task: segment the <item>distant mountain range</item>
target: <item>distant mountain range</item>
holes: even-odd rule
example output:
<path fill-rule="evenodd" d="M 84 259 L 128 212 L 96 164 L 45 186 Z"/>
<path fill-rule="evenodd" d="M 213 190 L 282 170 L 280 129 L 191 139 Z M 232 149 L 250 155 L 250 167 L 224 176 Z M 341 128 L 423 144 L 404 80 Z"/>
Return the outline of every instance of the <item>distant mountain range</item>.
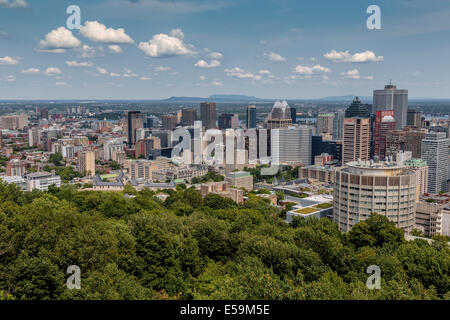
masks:
<path fill-rule="evenodd" d="M 167 99 L 159 100 L 166 102 L 203 102 L 207 101 L 222 102 L 248 102 L 255 101 L 253 102 L 268 101 L 272 101 L 275 99 L 261 99 L 256 97 L 243 95 L 235 95 L 229 94 L 231 95 L 213 95 L 207 98 L 193 97 L 171 97 Z"/>
<path fill-rule="evenodd" d="M 222 102 L 273 102 L 278 99 L 267 99 L 259 98 L 252 96 L 229 94 L 231 95 L 213 95 L 209 97 L 205 98 L 197 97 L 171 97 L 167 99 L 163 99 L 158 101 L 165 102 L 203 102 L 207 101 Z M 322 98 L 314 99 L 285 99 L 292 101 L 346 101 L 350 102 L 354 99 L 355 95 L 346 95 L 342 96 L 331 96 Z M 368 102 L 372 101 L 372 97 L 366 97 L 362 96 L 364 97 L 360 97 L 361 101 Z"/>

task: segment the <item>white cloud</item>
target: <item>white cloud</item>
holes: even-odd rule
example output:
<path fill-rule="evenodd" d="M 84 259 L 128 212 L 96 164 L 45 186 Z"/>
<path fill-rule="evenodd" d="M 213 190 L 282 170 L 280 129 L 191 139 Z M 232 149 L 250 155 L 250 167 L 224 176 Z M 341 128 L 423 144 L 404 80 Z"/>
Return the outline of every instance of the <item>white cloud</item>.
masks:
<path fill-rule="evenodd" d="M 195 66 L 201 68 L 212 68 L 221 66 L 221 62 L 218 60 L 211 60 L 209 64 L 206 60 L 199 60 L 196 64 L 195 62 Z"/>
<path fill-rule="evenodd" d="M 218 60 L 223 58 L 223 54 L 219 52 L 212 52 L 208 54 L 208 56 L 209 58 L 214 60 Z"/>
<path fill-rule="evenodd" d="M 48 67 L 45 72 L 45 74 L 50 75 L 62 74 L 61 73 L 61 72 L 59 68 L 55 67 Z"/>
<path fill-rule="evenodd" d="M 28 68 L 30 69 L 23 70 L 20 72 L 27 74 L 33 74 L 40 73 L 40 70 L 36 68 Z"/>
<path fill-rule="evenodd" d="M 110 74 L 111 77 L 120 77 L 120 74 L 112 72 Z"/>
<path fill-rule="evenodd" d="M 122 54 L 123 53 L 123 49 L 118 45 L 109 45 L 108 47 L 110 51 L 110 52 L 118 54 Z"/>
<path fill-rule="evenodd" d="M 339 52 L 335 50 L 331 50 L 333 51 L 324 54 L 324 57 L 329 60 L 336 63 L 345 62 L 355 63 L 376 62 L 383 61 L 383 56 L 378 56 L 373 52 L 369 50 L 359 53 L 351 54 L 348 50 Z"/>
<path fill-rule="evenodd" d="M 97 49 L 88 45 L 83 45 L 80 49 L 74 49 L 82 53 L 77 57 L 82 58 L 92 58 L 104 56 L 103 52 L 102 54 L 103 49 L 102 47 L 98 47 Z"/>
<path fill-rule="evenodd" d="M 45 39 L 39 42 L 39 49 L 46 50 L 50 50 L 59 49 L 59 50 L 54 53 L 61 53 L 62 51 L 61 49 L 66 49 L 77 48 L 81 46 L 81 41 L 74 36 L 71 31 L 62 26 L 58 28 L 49 32 L 45 37 Z M 49 52 L 55 52 L 53 51 L 46 51 Z"/>
<path fill-rule="evenodd" d="M 0 79 L 1 80 L 8 82 L 15 82 L 16 80 L 15 76 L 14 75 L 10 75 L 8 76 L 4 76 L 1 78 Z"/>
<path fill-rule="evenodd" d="M 276 53 L 272 52 L 268 53 L 264 53 L 264 57 L 271 61 L 281 62 L 282 61 L 286 61 L 286 59 L 282 56 Z"/>
<path fill-rule="evenodd" d="M 180 38 L 182 31 L 179 29 L 175 29 L 170 32 L 169 35 L 162 33 L 154 35 L 152 39 L 147 42 L 140 42 L 138 46 L 140 50 L 144 51 L 144 54 L 150 57 L 167 57 L 185 55 L 195 54 L 196 53 L 193 48 L 193 46 L 188 44 L 184 42 L 183 38 Z"/>
<path fill-rule="evenodd" d="M 246 71 L 238 67 L 235 67 L 231 69 L 226 69 L 224 70 L 227 75 L 232 77 L 240 79 L 244 79 L 261 80 L 262 77 L 259 75 L 254 75 L 253 73 L 249 72 Z"/>
<path fill-rule="evenodd" d="M 374 76 L 367 76 L 366 79 L 369 80 L 374 80 Z"/>
<path fill-rule="evenodd" d="M 219 81 L 214 81 L 213 80 L 212 85 L 217 86 L 223 86 L 223 83 Z"/>
<path fill-rule="evenodd" d="M 66 64 L 71 67 L 92 67 L 94 64 L 92 62 L 88 61 L 84 62 L 70 61 L 66 61 Z"/>
<path fill-rule="evenodd" d="M 68 84 L 65 82 L 56 82 L 55 85 L 58 86 L 65 86 Z"/>
<path fill-rule="evenodd" d="M 4 56 L 6 57 L 0 58 L 0 65 L 17 65 L 19 63 L 19 59 L 18 58 L 14 58 L 9 56 Z"/>
<path fill-rule="evenodd" d="M 341 76 L 345 77 L 343 78 L 354 79 L 360 79 L 359 69 L 353 69 L 345 72 L 341 72 Z"/>
<path fill-rule="evenodd" d="M 125 74 L 124 72 L 123 77 L 127 78 L 134 77 L 138 77 L 138 74 L 134 73 L 132 70 L 125 68 L 124 70 Z"/>
<path fill-rule="evenodd" d="M 159 71 L 167 71 L 171 70 L 171 67 L 159 66 L 154 68 L 156 69 L 154 70 Z"/>
<path fill-rule="evenodd" d="M 86 21 L 84 26 L 80 26 L 80 33 L 85 37 L 95 42 L 112 43 L 133 44 L 134 40 L 130 36 L 126 34 L 125 30 L 122 28 L 115 29 L 111 28 L 107 28 L 104 24 L 102 24 L 97 21 Z"/>
<path fill-rule="evenodd" d="M 177 28 L 178 29 L 173 29 L 173 30 L 169 32 L 169 36 L 174 37 L 180 39 L 184 39 L 184 34 L 181 29 Z"/>
<path fill-rule="evenodd" d="M 108 72 L 105 68 L 97 67 L 97 71 L 101 74 L 103 75 L 108 74 Z"/>
<path fill-rule="evenodd" d="M 140 77 L 140 80 L 145 81 L 151 80 L 151 78 L 149 77 Z"/>
<path fill-rule="evenodd" d="M 206 76 L 200 76 L 200 78 L 199 76 L 200 80 L 204 81 L 205 79 L 206 81 Z"/>
<path fill-rule="evenodd" d="M 27 2 L 24 0 L 0 0 L 0 6 L 10 8 L 27 8 L 29 7 Z"/>
<path fill-rule="evenodd" d="M 269 75 L 272 73 L 268 70 L 261 70 L 260 69 L 259 74 L 264 75 Z"/>
<path fill-rule="evenodd" d="M 311 75 L 319 73 L 328 73 L 333 71 L 325 67 L 319 66 L 321 65 L 316 65 L 312 67 L 297 65 L 295 68 L 294 72 L 304 75 Z"/>

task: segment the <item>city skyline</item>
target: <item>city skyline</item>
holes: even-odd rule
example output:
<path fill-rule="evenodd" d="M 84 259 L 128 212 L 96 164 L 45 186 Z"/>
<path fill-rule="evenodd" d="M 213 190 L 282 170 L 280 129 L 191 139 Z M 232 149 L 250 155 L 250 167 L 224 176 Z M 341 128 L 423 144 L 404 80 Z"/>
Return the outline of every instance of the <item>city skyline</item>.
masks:
<path fill-rule="evenodd" d="M 366 25 L 368 4 L 357 1 L 315 3 L 299 3 L 295 1 L 268 1 L 255 6 L 254 0 L 234 1 L 205 1 L 201 0 L 175 1 L 142 0 L 86 1 L 6 1 L 0 1 L 0 19 L 4 22 L 0 27 L 0 99 L 47 99 L 54 100 L 77 99 L 119 100 L 162 99 L 174 96 L 207 97 L 214 94 L 243 94 L 264 99 L 314 99 L 330 96 L 354 95 L 371 96 L 373 90 L 383 88 L 390 80 L 400 88 L 409 88 L 411 99 L 424 98 L 449 99 L 447 74 L 450 45 L 442 41 L 450 32 L 450 27 L 446 22 L 450 13 L 450 4 L 445 1 L 433 0 L 431 5 L 412 0 L 382 1 L 376 4 L 381 8 L 381 30 L 369 30 Z M 69 30 L 66 25 L 68 5 L 77 4 L 81 10 L 81 30 Z"/>

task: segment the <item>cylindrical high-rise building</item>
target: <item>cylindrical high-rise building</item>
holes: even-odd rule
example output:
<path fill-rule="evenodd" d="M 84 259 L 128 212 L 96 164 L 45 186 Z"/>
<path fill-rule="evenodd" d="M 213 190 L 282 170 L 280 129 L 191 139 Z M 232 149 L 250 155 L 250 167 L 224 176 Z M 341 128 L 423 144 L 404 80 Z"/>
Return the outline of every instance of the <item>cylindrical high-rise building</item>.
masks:
<path fill-rule="evenodd" d="M 355 224 L 368 218 L 372 212 L 385 216 L 396 224 L 396 227 L 401 228 L 408 233 L 413 229 L 415 221 L 415 204 L 417 197 L 417 185 L 416 183 L 417 175 L 415 171 L 407 168 L 403 165 L 393 162 L 354 161 L 349 163 L 335 171 L 334 198 L 334 205 L 333 220 L 338 224 L 341 231 L 346 232 L 350 230 Z"/>

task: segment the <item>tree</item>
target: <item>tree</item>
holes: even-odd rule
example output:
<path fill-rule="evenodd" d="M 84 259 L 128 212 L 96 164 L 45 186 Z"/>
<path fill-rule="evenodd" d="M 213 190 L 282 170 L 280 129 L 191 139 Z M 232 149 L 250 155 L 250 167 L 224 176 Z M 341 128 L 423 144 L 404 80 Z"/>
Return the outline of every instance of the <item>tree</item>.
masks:
<path fill-rule="evenodd" d="M 354 225 L 348 234 L 349 242 L 358 247 L 367 246 L 376 247 L 380 247 L 387 243 L 399 245 L 405 241 L 404 238 L 403 230 L 396 228 L 394 223 L 384 216 L 372 213 L 369 218 Z"/>
<path fill-rule="evenodd" d="M 50 155 L 49 160 L 51 162 L 56 166 L 61 166 L 61 161 L 63 160 L 63 156 L 58 152 L 55 153 Z"/>

